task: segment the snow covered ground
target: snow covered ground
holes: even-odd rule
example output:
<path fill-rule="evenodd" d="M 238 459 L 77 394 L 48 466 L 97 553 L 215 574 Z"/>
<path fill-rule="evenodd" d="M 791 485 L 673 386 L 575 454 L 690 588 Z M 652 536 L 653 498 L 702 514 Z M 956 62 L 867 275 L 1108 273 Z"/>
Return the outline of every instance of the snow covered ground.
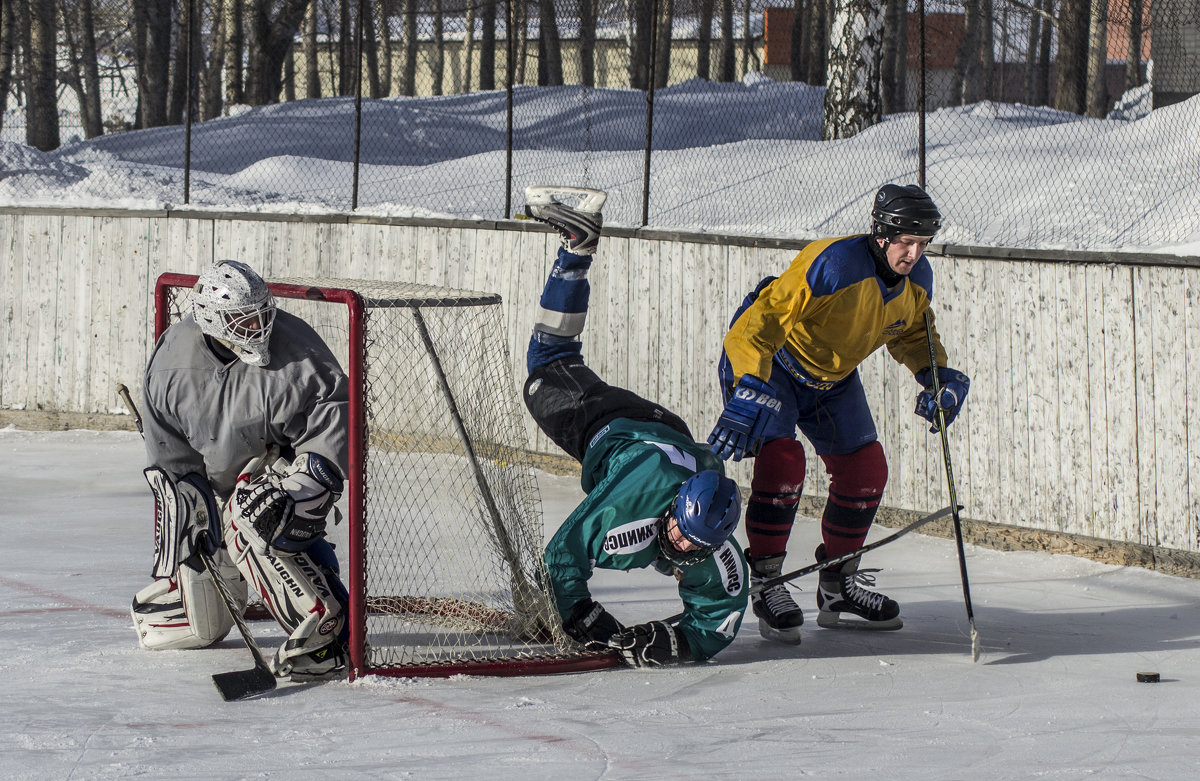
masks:
<path fill-rule="evenodd" d="M 939 242 L 982 246 L 1200 254 L 1199 151 L 1195 142 L 1200 97 L 1150 112 L 1148 86 L 1129 92 L 1107 119 L 1089 119 L 1053 109 L 989 102 L 932 111 L 927 117 L 927 187 L 946 215 Z M 689 81 L 656 91 L 648 225 L 656 229 L 811 239 L 866 231 L 872 194 L 885 182 L 918 182 L 918 116 L 896 114 L 850 139 L 822 142 L 823 88 L 769 79 L 753 72 L 740 83 Z M 190 198 L 185 204 L 184 172 L 185 128 L 177 126 L 111 134 L 44 153 L 22 144 L 0 141 L 0 206 L 224 210 L 315 214 L 351 211 L 355 100 L 331 97 L 252 108 L 193 126 Z M 506 213 L 506 94 L 503 90 L 437 97 L 364 100 L 358 215 L 503 219 Z M 513 211 L 522 209 L 522 188 L 530 184 L 560 184 L 607 189 L 606 226 L 641 226 L 646 98 L 641 91 L 520 87 L 514 93 Z"/>
<path fill-rule="evenodd" d="M 1002 553 L 968 546 L 972 594 L 984 653 L 973 664 L 953 542 L 912 534 L 872 555 L 866 565 L 883 567 L 879 585 L 902 603 L 906 625 L 899 632 L 871 633 L 808 629 L 799 648 L 769 644 L 748 624 L 729 649 L 710 664 L 650 671 L 626 670 L 532 678 L 374 679 L 282 688 L 257 700 L 224 704 L 210 682 L 211 673 L 249 667 L 248 653 L 236 638 L 204 651 L 139 651 L 127 612 L 131 596 L 149 577 L 151 499 L 141 476 L 142 446 L 137 434 L 121 432 L 35 432 L 0 429 L 0 665 L 6 718 L 0 728 L 0 777 L 8 779 L 480 779 L 503 781 L 598 779 L 976 779 L 1193 779 L 1200 742 L 1200 581 L 1039 553 Z M 620 618 L 631 621 L 663 617 L 678 610 L 672 582 L 652 572 L 598 574 L 593 591 Z M 547 529 L 552 530 L 582 496 L 573 478 L 545 475 L 541 481 Z M 816 521 L 806 520 L 793 533 L 790 564 L 805 563 L 819 537 Z M 265 646 L 277 644 L 281 633 L 266 621 L 253 623 Z M 813 580 L 804 580 L 798 599 L 811 609 Z M 1161 684 L 1136 683 L 1138 671 L 1158 671 Z"/>

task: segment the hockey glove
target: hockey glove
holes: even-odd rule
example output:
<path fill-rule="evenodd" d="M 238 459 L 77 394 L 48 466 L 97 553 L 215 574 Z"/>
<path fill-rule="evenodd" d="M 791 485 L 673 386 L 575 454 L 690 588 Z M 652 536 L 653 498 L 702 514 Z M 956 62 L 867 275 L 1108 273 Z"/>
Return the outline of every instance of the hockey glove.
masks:
<path fill-rule="evenodd" d="M 248 484 L 240 484 L 234 493 L 233 503 L 251 528 L 240 528 L 253 549 L 262 556 L 269 551 L 273 555 L 293 555 L 305 549 L 324 535 L 327 516 L 343 490 L 343 481 L 330 462 L 315 453 L 303 453 L 280 475 L 269 473 Z"/>
<path fill-rule="evenodd" d="M 655 621 L 629 627 L 609 640 L 608 646 L 618 651 L 623 661 L 632 667 L 658 666 L 688 662 L 692 660 L 692 654 L 686 639 L 680 630 L 662 621 Z"/>
<path fill-rule="evenodd" d="M 571 638 L 584 645 L 585 649 L 591 651 L 607 649 L 611 638 L 625 630 L 624 626 L 618 622 L 601 604 L 586 598 L 575 604 L 570 615 L 564 622 L 564 630 Z"/>
<path fill-rule="evenodd" d="M 745 374 L 734 390 L 708 439 L 713 453 L 725 460 L 739 461 L 744 457 L 757 455 L 763 443 L 765 430 L 770 420 L 782 411 L 782 404 L 774 395 L 769 385 L 753 375 Z"/>
<path fill-rule="evenodd" d="M 917 381 L 926 388 L 917 395 L 915 413 L 931 422 L 930 433 L 937 433 L 938 409 L 943 410 L 946 427 L 955 419 L 961 409 L 969 390 L 970 381 L 967 375 L 959 371 L 945 367 L 937 367 L 939 386 L 937 399 L 934 398 L 933 377 L 929 368 L 922 369 L 915 376 Z"/>

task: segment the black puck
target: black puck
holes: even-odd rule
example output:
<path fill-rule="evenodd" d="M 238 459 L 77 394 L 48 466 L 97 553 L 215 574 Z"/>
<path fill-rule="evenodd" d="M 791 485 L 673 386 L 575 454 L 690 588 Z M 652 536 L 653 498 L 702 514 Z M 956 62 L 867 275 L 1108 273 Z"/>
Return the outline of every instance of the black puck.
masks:
<path fill-rule="evenodd" d="M 1156 683 L 1160 682 L 1160 675 L 1156 672 L 1139 672 L 1135 674 L 1137 682 L 1150 683 Z"/>

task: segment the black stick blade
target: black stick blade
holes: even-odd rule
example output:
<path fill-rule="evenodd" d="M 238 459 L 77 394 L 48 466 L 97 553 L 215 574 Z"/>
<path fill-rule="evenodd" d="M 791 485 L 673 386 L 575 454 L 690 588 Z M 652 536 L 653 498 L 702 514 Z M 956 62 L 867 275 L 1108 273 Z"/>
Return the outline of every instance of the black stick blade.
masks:
<path fill-rule="evenodd" d="M 236 701 L 276 689 L 276 678 L 267 668 L 260 666 L 256 666 L 251 669 L 214 674 L 212 678 L 216 687 L 225 701 Z"/>

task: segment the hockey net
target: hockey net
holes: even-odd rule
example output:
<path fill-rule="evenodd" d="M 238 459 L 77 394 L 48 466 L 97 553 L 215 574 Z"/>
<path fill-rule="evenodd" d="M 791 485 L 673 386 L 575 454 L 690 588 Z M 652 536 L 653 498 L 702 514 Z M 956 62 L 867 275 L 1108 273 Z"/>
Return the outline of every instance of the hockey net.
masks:
<path fill-rule="evenodd" d="M 361 280 L 283 278 L 267 280 L 279 307 L 312 324 L 333 351 L 350 379 L 350 472 L 340 507 L 346 520 L 330 530 L 349 593 L 351 675 L 442 676 L 461 674 L 513 675 L 600 669 L 617 663 L 613 654 L 587 653 L 562 633 L 544 567 L 540 498 L 507 349 L 499 296 L 413 284 Z M 156 287 L 155 336 L 186 313 L 194 275 L 163 274 Z"/>

